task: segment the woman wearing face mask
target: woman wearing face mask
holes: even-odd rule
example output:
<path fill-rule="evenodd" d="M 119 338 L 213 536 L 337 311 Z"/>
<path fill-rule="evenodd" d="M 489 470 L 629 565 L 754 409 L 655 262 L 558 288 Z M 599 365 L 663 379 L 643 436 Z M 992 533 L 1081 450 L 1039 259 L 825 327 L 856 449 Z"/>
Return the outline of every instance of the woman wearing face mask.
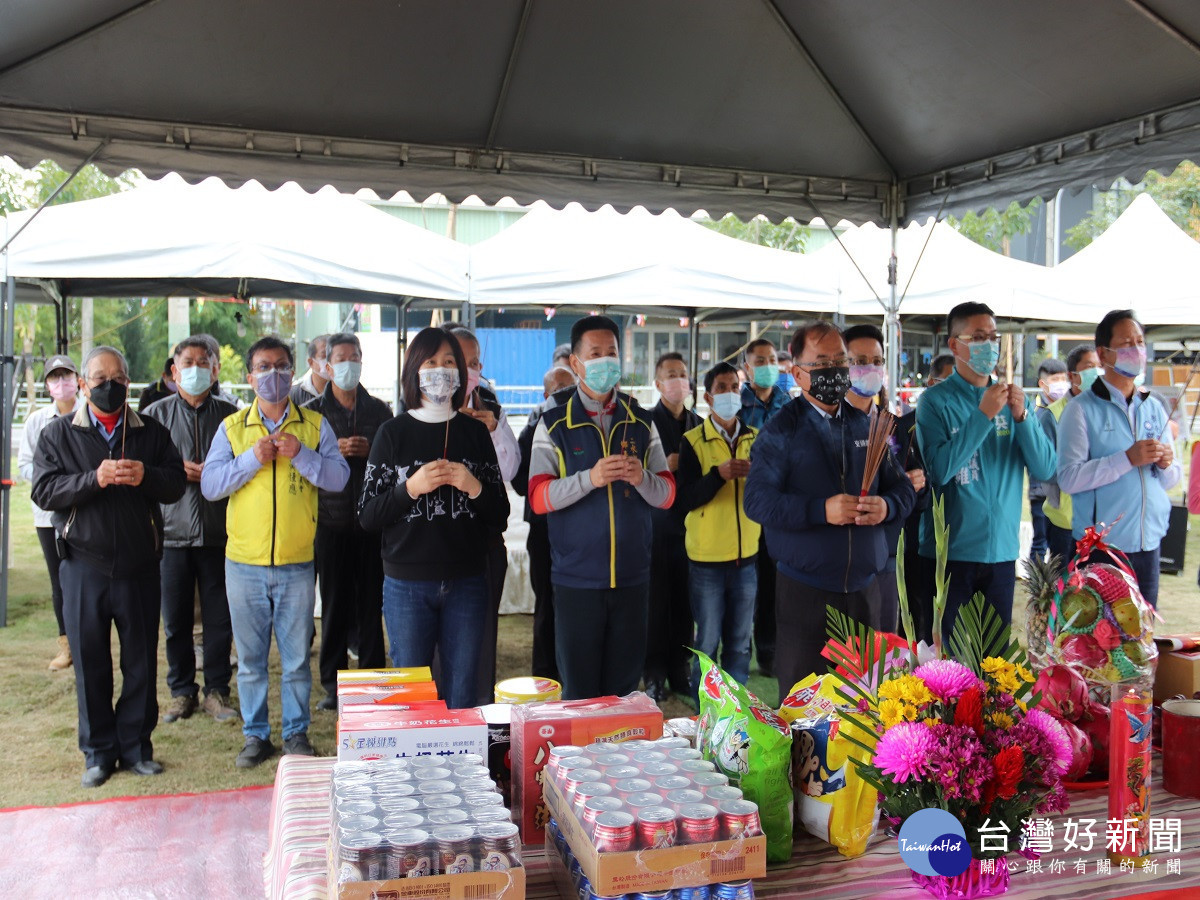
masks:
<path fill-rule="evenodd" d="M 1110 527 L 1105 542 L 1127 555 L 1145 599 L 1156 606 L 1158 594 L 1160 545 L 1168 527 L 1171 505 L 1168 493 L 1181 480 L 1181 467 L 1174 457 L 1166 409 L 1154 395 L 1137 387 L 1137 377 L 1144 375 L 1147 357 L 1144 333 L 1132 310 L 1113 310 L 1096 325 L 1095 344 L 1105 374 L 1066 406 L 1058 425 L 1058 481 L 1062 490 L 1072 495 L 1074 539 L 1079 540 L 1087 527 L 1103 523 Z"/>
<path fill-rule="evenodd" d="M 459 413 L 466 395 L 467 367 L 459 343 L 444 329 L 433 327 L 422 330 L 409 345 L 401 376 L 406 412 L 380 427 L 370 451 L 359 506 L 359 521 L 364 529 L 382 532 L 382 557 L 384 570 L 383 611 L 394 666 L 429 666 L 437 649 L 441 659 L 440 695 L 452 709 L 476 703 L 478 668 L 487 608 L 486 549 L 490 535 L 506 526 L 509 507 L 490 433 L 482 422 Z"/>
<path fill-rule="evenodd" d="M 78 395 L 78 370 L 68 355 L 58 355 L 47 359 L 45 366 L 45 386 L 53 402 L 30 413 L 26 420 L 18 453 L 18 469 L 23 480 L 32 481 L 35 452 L 40 435 L 48 423 L 59 417 L 72 414 L 84 402 Z M 55 533 L 50 513 L 31 503 L 35 528 L 50 577 L 53 607 L 58 625 L 58 652 L 48 665 L 52 672 L 72 667 L 72 659 L 67 640 L 62 611 L 62 591 L 59 579 L 59 558 L 55 543 Z"/>

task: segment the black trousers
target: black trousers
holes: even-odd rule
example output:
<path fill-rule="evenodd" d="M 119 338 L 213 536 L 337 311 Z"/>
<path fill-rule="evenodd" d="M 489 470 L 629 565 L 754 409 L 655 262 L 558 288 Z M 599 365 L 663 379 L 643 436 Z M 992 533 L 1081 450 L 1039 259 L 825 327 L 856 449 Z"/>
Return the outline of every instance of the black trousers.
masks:
<path fill-rule="evenodd" d="M 322 602 L 319 672 L 322 686 L 328 695 L 336 696 L 337 670 L 348 668 L 348 640 L 352 626 L 357 627 L 359 650 L 358 668 L 378 668 L 386 665 L 382 620 L 383 571 L 379 535 L 353 528 L 345 529 L 324 528 L 318 525 L 315 540 L 315 566 Z"/>
<path fill-rule="evenodd" d="M 35 528 L 51 581 L 52 603 L 58 627 L 58 634 L 61 636 L 66 634 L 63 615 L 63 597 L 59 573 L 60 560 L 58 556 L 55 538 L 55 528 L 47 526 Z"/>
<path fill-rule="evenodd" d="M 769 671 L 773 670 L 776 653 L 776 636 L 777 632 L 776 613 L 776 563 L 769 556 L 764 542 L 756 556 L 757 574 L 757 598 L 754 623 L 754 645 L 759 666 Z"/>
<path fill-rule="evenodd" d="M 794 684 L 813 673 L 824 674 L 830 663 L 820 654 L 826 642 L 826 606 L 832 606 L 856 621 L 874 628 L 879 628 L 880 597 L 877 580 L 862 590 L 848 593 L 832 592 L 810 586 L 778 572 L 776 586 L 776 620 L 779 638 L 775 663 L 780 706 Z"/>
<path fill-rule="evenodd" d="M 890 558 L 883 572 L 878 575 L 877 582 L 880 598 L 880 607 L 879 628 L 882 632 L 891 633 L 897 633 L 899 626 L 899 593 L 894 558 Z"/>
<path fill-rule="evenodd" d="M 225 585 L 225 547 L 199 547 L 195 548 L 165 548 L 161 565 L 162 618 L 168 667 L 167 684 L 173 696 L 198 695 L 194 647 L 195 594 L 198 590 L 203 630 L 203 669 L 205 693 L 229 693 L 232 674 L 230 659 L 232 629 Z"/>
<path fill-rule="evenodd" d="M 562 677 L 563 698 L 567 700 L 585 699 L 608 695 L 622 695 L 637 690 L 642 674 L 646 648 L 648 584 L 617 589 L 583 589 L 554 584 L 556 652 L 559 671 Z"/>
<path fill-rule="evenodd" d="M 1007 626 L 1011 623 L 1016 577 L 1016 562 L 980 563 L 948 559 L 946 569 L 948 581 L 946 606 L 942 619 L 942 639 L 948 643 L 961 608 L 970 603 L 976 593 L 981 593 Z M 933 605 L 933 594 L 935 587 L 936 564 L 933 559 L 921 556 L 927 597 L 921 619 L 923 628 L 928 629 L 922 633 L 921 639 L 932 643 Z"/>
<path fill-rule="evenodd" d="M 534 676 L 559 680 L 559 674 L 555 652 L 554 590 L 551 577 L 551 553 L 547 523 L 543 516 L 530 522 L 526 545 L 529 559 L 529 570 L 531 585 L 535 598 L 531 671 Z"/>
<path fill-rule="evenodd" d="M 1046 533 L 1048 553 L 1052 555 L 1056 555 L 1061 558 L 1064 569 L 1075 555 L 1076 544 L 1071 528 L 1064 529 L 1047 520 L 1047 533 Z"/>
<path fill-rule="evenodd" d="M 645 681 L 669 682 L 673 691 L 690 694 L 689 679 L 691 653 L 686 648 L 692 644 L 694 627 L 689 594 L 689 566 L 683 534 L 676 534 L 667 529 L 656 529 L 653 539 L 650 576 L 646 653 L 644 668 Z"/>
<path fill-rule="evenodd" d="M 498 628 L 498 612 L 501 602 L 508 565 L 506 548 L 502 534 L 492 536 L 488 543 L 486 577 L 488 596 L 488 604 L 485 615 L 476 686 L 476 705 L 485 705 L 494 701 L 494 687 L 496 683 Z"/>
<path fill-rule="evenodd" d="M 74 661 L 78 712 L 79 747 L 85 756 L 87 766 L 129 763 L 153 759 L 151 736 L 158 719 L 156 683 L 161 580 L 157 564 L 134 576 L 111 578 L 79 559 L 62 560 L 60 571 L 64 599 L 63 608 L 68 640 Z M 114 709 L 111 643 L 111 631 L 115 624 L 119 642 L 122 689 Z"/>

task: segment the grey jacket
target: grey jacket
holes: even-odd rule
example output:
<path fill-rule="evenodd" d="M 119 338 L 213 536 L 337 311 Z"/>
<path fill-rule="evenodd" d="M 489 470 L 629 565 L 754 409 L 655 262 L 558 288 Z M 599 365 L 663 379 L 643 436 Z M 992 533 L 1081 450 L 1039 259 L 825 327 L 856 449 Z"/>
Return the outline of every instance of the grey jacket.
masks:
<path fill-rule="evenodd" d="M 223 399 L 213 397 L 210 393 L 198 408 L 194 408 L 177 394 L 154 402 L 145 409 L 144 415 L 157 421 L 166 427 L 182 459 L 194 462 L 203 462 L 217 430 L 226 417 L 237 412 L 237 407 Z M 211 502 L 202 496 L 200 483 L 188 481 L 183 497 L 178 503 L 162 506 L 164 525 L 164 548 L 224 547 L 226 540 L 226 500 Z"/>

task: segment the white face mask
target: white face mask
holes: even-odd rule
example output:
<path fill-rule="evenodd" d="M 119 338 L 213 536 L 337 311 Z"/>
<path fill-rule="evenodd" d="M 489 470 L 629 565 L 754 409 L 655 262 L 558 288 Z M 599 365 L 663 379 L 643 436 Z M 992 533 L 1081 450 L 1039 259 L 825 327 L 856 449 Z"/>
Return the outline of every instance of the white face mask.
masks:
<path fill-rule="evenodd" d="M 449 367 L 421 368 L 418 373 L 420 390 L 425 402 L 434 406 L 448 406 L 460 384 L 458 368 Z"/>

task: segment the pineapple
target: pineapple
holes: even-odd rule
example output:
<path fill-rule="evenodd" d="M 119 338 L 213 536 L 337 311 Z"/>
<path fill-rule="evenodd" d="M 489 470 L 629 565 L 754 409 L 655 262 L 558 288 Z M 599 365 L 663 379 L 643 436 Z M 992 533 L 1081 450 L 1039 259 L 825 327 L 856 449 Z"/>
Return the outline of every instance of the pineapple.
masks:
<path fill-rule="evenodd" d="M 1056 594 L 1057 583 L 1063 574 L 1065 567 L 1060 556 L 1051 556 L 1047 559 L 1033 559 L 1026 561 L 1026 576 L 1025 587 L 1028 598 L 1026 609 L 1026 652 L 1035 671 L 1045 668 L 1050 662 L 1047 656 L 1048 641 L 1047 632 L 1049 624 L 1051 604 Z"/>

